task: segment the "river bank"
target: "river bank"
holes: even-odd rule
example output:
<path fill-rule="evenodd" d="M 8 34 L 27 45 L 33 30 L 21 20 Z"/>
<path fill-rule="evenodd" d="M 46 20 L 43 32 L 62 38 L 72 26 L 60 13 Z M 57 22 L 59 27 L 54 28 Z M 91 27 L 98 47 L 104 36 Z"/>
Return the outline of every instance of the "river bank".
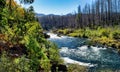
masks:
<path fill-rule="evenodd" d="M 88 28 L 84 29 L 63 29 L 55 30 L 54 32 L 60 35 L 58 36 L 62 35 L 60 34 L 65 35 L 75 37 L 82 38 L 86 38 L 90 39 L 87 43 L 90 45 L 98 45 L 98 44 L 103 46 L 108 47 L 116 48 L 118 51 L 119 53 L 120 51 L 120 30 L 119 26 L 117 26 L 113 28 L 109 27 L 103 28 L 99 27 L 96 29 L 92 29 Z"/>

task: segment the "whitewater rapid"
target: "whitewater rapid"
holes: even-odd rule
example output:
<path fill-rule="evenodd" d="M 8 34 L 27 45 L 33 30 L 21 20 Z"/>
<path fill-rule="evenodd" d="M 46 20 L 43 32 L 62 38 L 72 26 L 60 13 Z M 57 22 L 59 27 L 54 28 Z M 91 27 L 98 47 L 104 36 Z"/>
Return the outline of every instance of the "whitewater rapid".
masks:
<path fill-rule="evenodd" d="M 100 47 L 96 46 L 89 46 L 84 43 L 88 40 L 87 39 L 83 39 L 71 37 L 65 36 L 57 36 L 57 34 L 50 33 L 46 33 L 51 36 L 50 37 L 48 40 L 52 42 L 53 42 L 58 45 L 60 52 L 59 50 L 62 59 L 63 59 L 66 64 L 74 63 L 77 64 L 84 66 L 92 67 L 96 66 L 107 67 L 120 67 L 120 57 L 117 52 L 117 51 L 111 48 Z"/>

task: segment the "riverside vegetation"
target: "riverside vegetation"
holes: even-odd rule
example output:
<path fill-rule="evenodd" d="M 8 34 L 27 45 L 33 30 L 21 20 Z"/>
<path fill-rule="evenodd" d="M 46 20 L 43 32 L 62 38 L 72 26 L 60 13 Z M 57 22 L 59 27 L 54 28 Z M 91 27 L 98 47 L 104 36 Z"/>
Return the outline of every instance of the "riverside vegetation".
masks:
<path fill-rule="evenodd" d="M 120 53 L 120 26 L 116 26 L 114 27 L 107 27 L 105 28 L 99 27 L 92 29 L 88 27 L 87 27 L 83 29 L 60 29 L 56 31 L 55 32 L 66 35 L 74 37 L 87 38 L 91 40 L 87 42 L 87 44 L 92 45 L 96 45 L 100 44 L 104 46 L 116 48 Z"/>

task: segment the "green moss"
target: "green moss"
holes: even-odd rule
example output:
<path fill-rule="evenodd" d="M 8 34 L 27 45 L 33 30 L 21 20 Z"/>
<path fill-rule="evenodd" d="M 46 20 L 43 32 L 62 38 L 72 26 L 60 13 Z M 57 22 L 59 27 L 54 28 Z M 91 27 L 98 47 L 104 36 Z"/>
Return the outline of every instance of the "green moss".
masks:
<path fill-rule="evenodd" d="M 88 72 L 88 68 L 84 66 L 82 66 L 75 64 L 69 64 L 68 67 L 68 72 Z"/>

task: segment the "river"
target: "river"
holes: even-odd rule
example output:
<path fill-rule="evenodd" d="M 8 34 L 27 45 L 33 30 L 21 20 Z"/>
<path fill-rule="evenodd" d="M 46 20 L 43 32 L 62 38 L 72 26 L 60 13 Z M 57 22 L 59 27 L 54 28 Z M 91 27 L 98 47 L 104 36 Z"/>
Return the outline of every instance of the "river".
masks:
<path fill-rule="evenodd" d="M 66 62 L 64 63 L 75 63 L 80 65 L 87 66 L 93 68 L 104 68 L 115 69 L 119 69 L 120 67 L 120 56 L 116 50 L 112 48 L 108 48 L 95 46 L 89 46 L 86 44 L 85 44 L 87 40 L 88 39 L 78 38 L 66 36 L 57 36 L 57 34 L 50 33 L 46 33 L 51 36 L 50 37 L 48 40 L 55 43 L 57 46 L 58 44 L 58 47 L 60 51 L 59 50 L 62 59 Z"/>

